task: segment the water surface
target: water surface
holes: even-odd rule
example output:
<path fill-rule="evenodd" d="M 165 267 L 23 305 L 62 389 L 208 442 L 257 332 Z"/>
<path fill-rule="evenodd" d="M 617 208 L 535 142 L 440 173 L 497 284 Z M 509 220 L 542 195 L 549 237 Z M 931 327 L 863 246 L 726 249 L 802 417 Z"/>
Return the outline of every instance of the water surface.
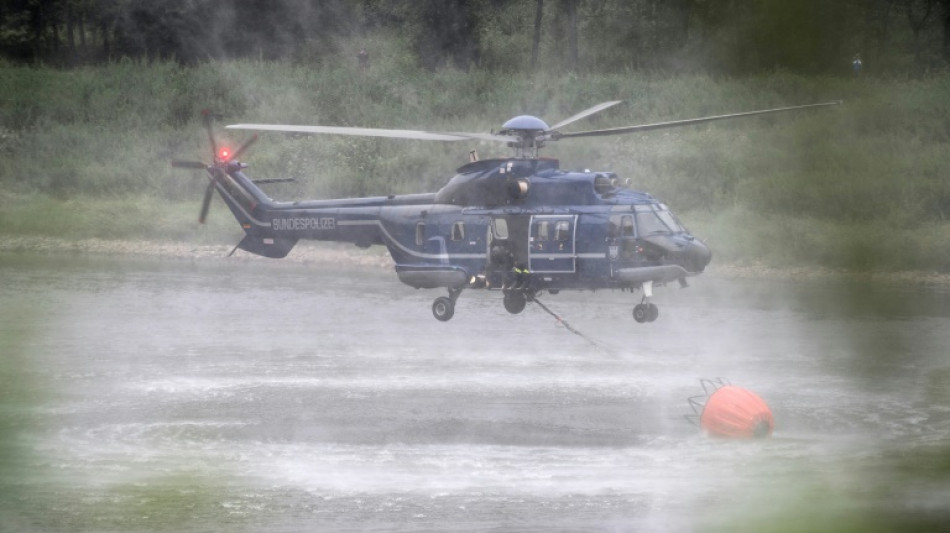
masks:
<path fill-rule="evenodd" d="M 655 291 L 661 318 L 652 324 L 635 324 L 630 312 L 639 299 L 626 293 L 564 293 L 542 301 L 594 342 L 573 334 L 535 305 L 516 317 L 504 312 L 499 294 L 464 292 L 451 322 L 436 322 L 428 308 L 440 291 L 413 291 L 385 272 L 283 262 L 113 260 L 83 256 L 0 256 L 0 340 L 3 398 L 0 520 L 14 531 L 203 531 L 434 530 L 757 531 L 774 528 L 883 530 L 932 527 L 950 520 L 950 298 L 945 290 L 925 287 L 735 280 L 710 274 L 697 278 L 686 291 L 673 286 Z M 771 405 L 778 425 L 772 439 L 738 443 L 709 439 L 686 421 L 688 397 L 703 393 L 698 379 L 717 376 L 753 390 Z"/>

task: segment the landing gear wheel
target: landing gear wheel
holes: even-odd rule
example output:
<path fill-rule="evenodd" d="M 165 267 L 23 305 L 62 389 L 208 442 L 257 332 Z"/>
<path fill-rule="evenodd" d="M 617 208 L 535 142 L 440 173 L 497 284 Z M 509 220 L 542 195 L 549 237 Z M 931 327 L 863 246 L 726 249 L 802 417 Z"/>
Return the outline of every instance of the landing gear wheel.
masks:
<path fill-rule="evenodd" d="M 635 306 L 633 310 L 633 317 L 638 323 L 651 322 L 655 321 L 659 315 L 658 307 L 652 303 L 642 303 Z"/>
<path fill-rule="evenodd" d="M 527 298 L 523 292 L 510 292 L 505 294 L 503 303 L 506 310 L 512 314 L 519 314 L 526 308 Z"/>
<path fill-rule="evenodd" d="M 640 303 L 636 305 L 633 310 L 633 316 L 636 322 L 641 323 L 647 322 L 650 316 L 649 307 L 645 304 Z"/>
<path fill-rule="evenodd" d="M 434 300 L 432 307 L 432 312 L 435 318 L 443 322 L 451 319 L 454 314 L 454 302 L 448 297 L 439 297 Z"/>

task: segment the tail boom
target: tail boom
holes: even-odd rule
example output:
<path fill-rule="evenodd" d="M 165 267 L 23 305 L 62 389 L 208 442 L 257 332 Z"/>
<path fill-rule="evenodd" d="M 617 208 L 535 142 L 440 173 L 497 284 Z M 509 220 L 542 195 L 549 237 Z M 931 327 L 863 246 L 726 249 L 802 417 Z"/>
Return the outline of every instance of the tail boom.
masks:
<path fill-rule="evenodd" d="M 431 204 L 435 195 L 428 194 L 387 197 L 374 197 L 302 202 L 278 202 L 271 199 L 238 168 L 230 168 L 226 171 L 210 172 L 215 188 L 244 230 L 246 235 L 237 247 L 248 252 L 270 258 L 281 258 L 286 256 L 300 239 L 351 243 L 361 247 L 386 244 L 381 232 L 380 215 L 383 206 Z"/>

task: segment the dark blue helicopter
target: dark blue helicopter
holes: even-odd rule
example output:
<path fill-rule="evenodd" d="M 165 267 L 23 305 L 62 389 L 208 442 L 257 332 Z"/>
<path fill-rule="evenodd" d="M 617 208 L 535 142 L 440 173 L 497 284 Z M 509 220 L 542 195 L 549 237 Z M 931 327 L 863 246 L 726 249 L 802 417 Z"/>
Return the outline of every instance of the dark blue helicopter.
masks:
<path fill-rule="evenodd" d="M 515 315 L 543 291 L 610 289 L 642 290 L 642 300 L 632 310 L 636 322 L 652 322 L 659 316 L 657 307 L 651 300 L 654 286 L 676 281 L 685 288 L 687 278 L 702 273 L 711 259 L 711 250 L 681 224 L 667 206 L 649 194 L 628 189 L 613 172 L 561 171 L 557 159 L 539 158 L 538 151 L 545 143 L 568 138 L 624 134 L 740 117 L 833 105 L 838 101 L 618 128 L 562 133 L 559 128 L 621 102 L 612 100 L 590 108 L 552 126 L 534 116 L 520 115 L 507 121 L 498 133 L 487 134 L 317 126 L 241 124 L 226 127 L 236 129 L 371 136 L 444 141 L 486 140 L 505 142 L 516 151 L 512 158 L 477 160 L 475 156 L 437 193 L 287 202 L 271 200 L 257 185 L 278 180 L 252 180 L 242 172 L 247 166 L 236 159 L 257 139 L 256 135 L 232 154 L 217 152 L 209 113 L 204 116 L 215 157 L 213 164 L 174 160 L 173 166 L 206 169 L 210 180 L 198 220 L 204 222 L 214 191 L 220 195 L 247 234 L 236 248 L 269 258 L 284 258 L 300 239 L 349 242 L 361 247 L 385 245 L 393 258 L 399 281 L 418 289 L 446 288 L 449 295 L 436 298 L 431 309 L 436 319 L 446 321 L 453 317 L 456 301 L 464 289 L 484 289 L 501 291 L 505 310 Z"/>

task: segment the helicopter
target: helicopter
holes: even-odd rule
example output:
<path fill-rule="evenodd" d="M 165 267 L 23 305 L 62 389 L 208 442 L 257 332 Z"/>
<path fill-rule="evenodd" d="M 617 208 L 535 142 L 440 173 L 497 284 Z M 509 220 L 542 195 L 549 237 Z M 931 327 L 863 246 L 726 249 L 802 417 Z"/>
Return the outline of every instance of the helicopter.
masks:
<path fill-rule="evenodd" d="M 446 289 L 447 295 L 435 298 L 430 309 L 438 321 L 449 321 L 454 315 L 457 301 L 463 291 L 479 289 L 500 292 L 505 310 L 518 314 L 543 291 L 554 296 L 561 290 L 619 289 L 643 294 L 631 312 L 636 323 L 655 322 L 660 312 L 652 300 L 654 287 L 676 282 L 685 289 L 688 278 L 701 274 L 713 257 L 710 248 L 687 230 L 666 204 L 646 192 L 633 190 L 612 171 L 562 171 L 557 159 L 540 157 L 539 151 L 548 143 L 574 138 L 619 135 L 730 119 L 836 105 L 841 101 L 825 102 L 649 124 L 573 132 L 561 131 L 565 126 L 621 103 L 619 99 L 597 104 L 551 126 L 534 115 L 519 115 L 505 122 L 498 132 L 479 133 L 271 124 L 232 124 L 227 129 L 384 137 L 443 142 L 486 141 L 505 143 L 515 152 L 511 157 L 479 160 L 475 153 L 438 192 L 368 197 L 281 202 L 268 197 L 259 185 L 288 179 L 253 180 L 243 172 L 249 166 L 237 159 L 259 136 L 255 133 L 237 151 L 218 150 L 210 112 L 203 115 L 214 158 L 212 163 L 173 161 L 172 166 L 205 170 L 209 179 L 198 221 L 204 223 L 216 191 L 246 233 L 231 253 L 238 249 L 267 258 L 284 258 L 301 239 L 352 243 L 359 247 L 385 246 L 392 257 L 399 281 L 417 289 Z"/>

